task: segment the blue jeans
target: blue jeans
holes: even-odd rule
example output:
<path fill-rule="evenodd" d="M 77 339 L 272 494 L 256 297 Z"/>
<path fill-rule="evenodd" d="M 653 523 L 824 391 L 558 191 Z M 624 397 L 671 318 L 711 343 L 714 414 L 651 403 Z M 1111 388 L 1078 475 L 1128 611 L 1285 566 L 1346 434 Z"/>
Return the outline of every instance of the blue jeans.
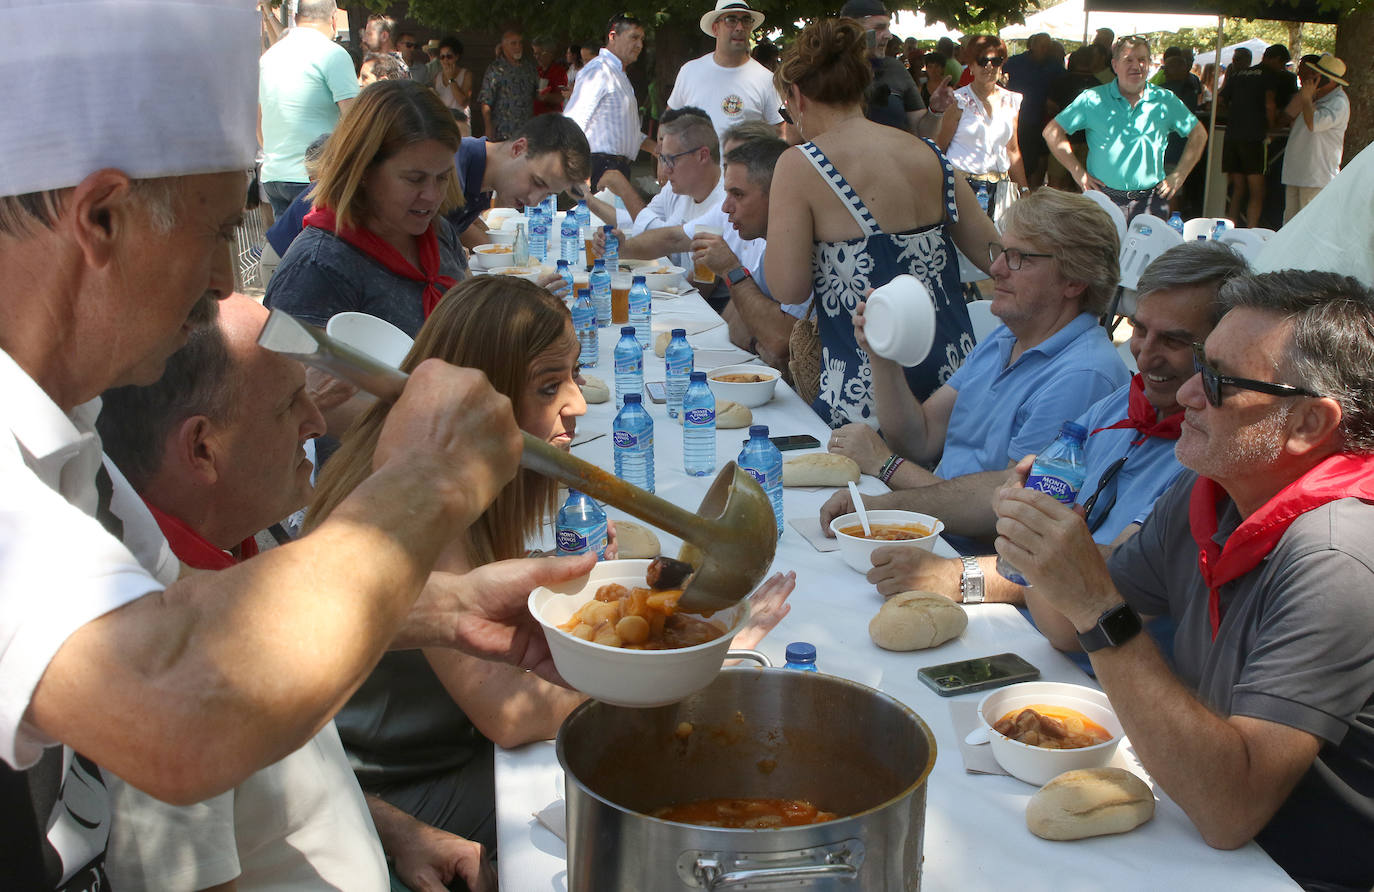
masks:
<path fill-rule="evenodd" d="M 272 182 L 263 182 L 261 185 L 263 194 L 271 205 L 274 217 L 279 217 L 283 215 L 296 196 L 308 188 L 310 183 Z"/>

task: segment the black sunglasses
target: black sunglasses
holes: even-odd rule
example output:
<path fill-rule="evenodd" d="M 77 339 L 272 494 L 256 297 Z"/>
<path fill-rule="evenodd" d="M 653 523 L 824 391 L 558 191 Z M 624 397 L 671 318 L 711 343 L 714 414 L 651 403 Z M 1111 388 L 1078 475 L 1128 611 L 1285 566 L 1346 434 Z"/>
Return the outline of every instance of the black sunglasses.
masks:
<path fill-rule="evenodd" d="M 990 66 L 1000 68 L 1007 59 L 1003 56 L 986 56 L 976 60 L 976 64 L 980 67 L 986 67 Z"/>
<path fill-rule="evenodd" d="M 1192 346 L 1194 357 L 1194 370 L 1201 375 L 1205 395 L 1209 403 L 1214 407 L 1221 407 L 1224 398 L 1220 388 L 1224 385 L 1281 397 L 1303 396 L 1308 397 L 1321 398 L 1320 394 L 1298 386 L 1223 375 L 1215 368 L 1206 362 L 1203 345 L 1195 343 Z"/>
<path fill-rule="evenodd" d="M 784 107 L 780 106 L 777 111 L 783 121 L 789 125 L 794 125 L 794 122 L 788 110 Z"/>
<path fill-rule="evenodd" d="M 1115 461 L 1101 476 L 1094 492 L 1083 504 L 1085 520 L 1090 531 L 1095 533 L 1099 527 L 1103 524 L 1113 509 L 1117 500 L 1118 488 L 1113 486 L 1108 500 L 1101 511 L 1095 517 L 1094 510 L 1107 487 L 1112 483 L 1126 462 L 1130 452 Z"/>

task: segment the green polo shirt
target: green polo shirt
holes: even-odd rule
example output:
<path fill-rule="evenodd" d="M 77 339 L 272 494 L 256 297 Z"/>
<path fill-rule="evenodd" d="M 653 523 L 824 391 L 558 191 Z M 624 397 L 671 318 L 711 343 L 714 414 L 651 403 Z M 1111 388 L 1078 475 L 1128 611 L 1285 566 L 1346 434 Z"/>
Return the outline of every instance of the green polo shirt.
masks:
<path fill-rule="evenodd" d="M 1089 173 L 1110 188 L 1127 191 L 1152 188 L 1164 178 L 1164 154 L 1170 132 L 1186 137 L 1199 121 L 1171 91 L 1147 83 L 1133 108 L 1119 90 L 1115 80 L 1100 87 L 1085 90 L 1054 119 L 1069 134 L 1085 130 L 1088 145 L 1087 168 Z"/>

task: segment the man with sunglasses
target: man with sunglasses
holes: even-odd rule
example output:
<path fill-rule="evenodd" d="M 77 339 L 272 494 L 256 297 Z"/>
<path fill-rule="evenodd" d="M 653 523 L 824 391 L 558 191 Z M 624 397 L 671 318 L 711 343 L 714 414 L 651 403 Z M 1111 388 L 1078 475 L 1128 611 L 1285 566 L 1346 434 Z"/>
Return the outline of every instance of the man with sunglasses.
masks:
<path fill-rule="evenodd" d="M 1111 61 L 1116 80 L 1084 92 L 1044 127 L 1043 135 L 1053 156 L 1066 168 L 1083 191 L 1099 190 L 1109 197 L 1126 215 L 1128 222 L 1137 214 L 1147 212 L 1165 219 L 1170 215 L 1170 202 L 1202 155 L 1208 134 L 1202 123 L 1172 92 L 1148 83 L 1151 47 L 1145 37 L 1133 36 L 1118 40 Z M 1171 132 L 1187 138 L 1177 166 L 1166 175 L 1163 160 Z M 1068 134 L 1086 130 L 1088 150 L 1086 165 L 1074 155 Z"/>
<path fill-rule="evenodd" d="M 1223 309 L 1216 296 L 1223 283 L 1247 272 L 1245 261 L 1224 244 L 1207 241 L 1181 244 L 1159 256 L 1140 276 L 1130 348 L 1139 370 L 1129 382 L 1088 409 L 1076 422 L 1090 432 L 1084 448 L 1087 472 L 1078 499 L 1094 541 L 1107 552 L 1134 534 L 1156 501 L 1182 469 L 1174 455 L 1182 414 L 1177 398 L 1178 389 L 1194 373 L 1192 345 L 1207 338 Z M 934 591 L 957 601 L 1022 603 L 1025 589 L 999 575 L 994 554 L 950 560 L 918 549 L 887 547 L 875 550 L 868 578 L 884 596 L 912 590 Z"/>
<path fill-rule="evenodd" d="M 1253 839 L 1305 889 L 1365 889 L 1374 879 L 1374 673 L 1374 454 L 1374 293 L 1354 279 L 1324 272 L 1288 270 L 1233 279 L 1220 292 L 1227 311 L 1199 351 L 1199 371 L 1178 390 L 1185 415 L 1176 454 L 1186 471 L 1161 498 L 1140 532 L 1103 561 L 1080 516 L 1041 494 L 1018 486 L 1027 464 L 997 495 L 999 550 L 1032 582 L 1025 595 L 1040 628 L 1058 648 L 1085 650 L 1143 765 L 1215 848 L 1238 848 Z M 1141 615 L 1167 615 L 1177 622 L 1172 668 L 1141 629 Z"/>
<path fill-rule="evenodd" d="M 670 109 L 689 107 L 701 108 L 709 114 L 720 140 L 728 128 L 748 120 L 762 120 L 781 131 L 782 121 L 771 72 L 750 56 L 750 34 L 764 23 L 764 14 L 750 8 L 746 0 L 717 0 L 713 10 L 703 15 L 700 21 L 701 31 L 715 38 L 716 44 L 712 53 L 690 61 L 681 67 L 667 104 Z"/>

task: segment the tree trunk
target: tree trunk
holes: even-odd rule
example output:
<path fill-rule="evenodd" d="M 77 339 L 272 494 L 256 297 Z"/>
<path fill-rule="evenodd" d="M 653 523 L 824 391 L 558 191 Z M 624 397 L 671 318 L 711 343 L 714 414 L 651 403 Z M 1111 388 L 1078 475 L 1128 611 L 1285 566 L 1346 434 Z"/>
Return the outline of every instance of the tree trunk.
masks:
<path fill-rule="evenodd" d="M 1302 45 L 1302 37 L 1303 23 L 1299 22 L 1288 22 L 1287 24 L 1289 37 L 1288 42 L 1288 47 L 1294 60 L 1300 59 L 1303 54 Z"/>
<path fill-rule="evenodd" d="M 1346 89 L 1349 97 L 1351 112 L 1344 145 L 1344 162 L 1348 163 L 1362 150 L 1374 140 L 1374 67 L 1367 62 L 1368 49 L 1374 42 L 1374 3 L 1366 3 L 1360 8 L 1342 13 L 1338 26 L 1336 44 L 1336 55 L 1347 63 L 1347 78 L 1351 84 Z"/>

